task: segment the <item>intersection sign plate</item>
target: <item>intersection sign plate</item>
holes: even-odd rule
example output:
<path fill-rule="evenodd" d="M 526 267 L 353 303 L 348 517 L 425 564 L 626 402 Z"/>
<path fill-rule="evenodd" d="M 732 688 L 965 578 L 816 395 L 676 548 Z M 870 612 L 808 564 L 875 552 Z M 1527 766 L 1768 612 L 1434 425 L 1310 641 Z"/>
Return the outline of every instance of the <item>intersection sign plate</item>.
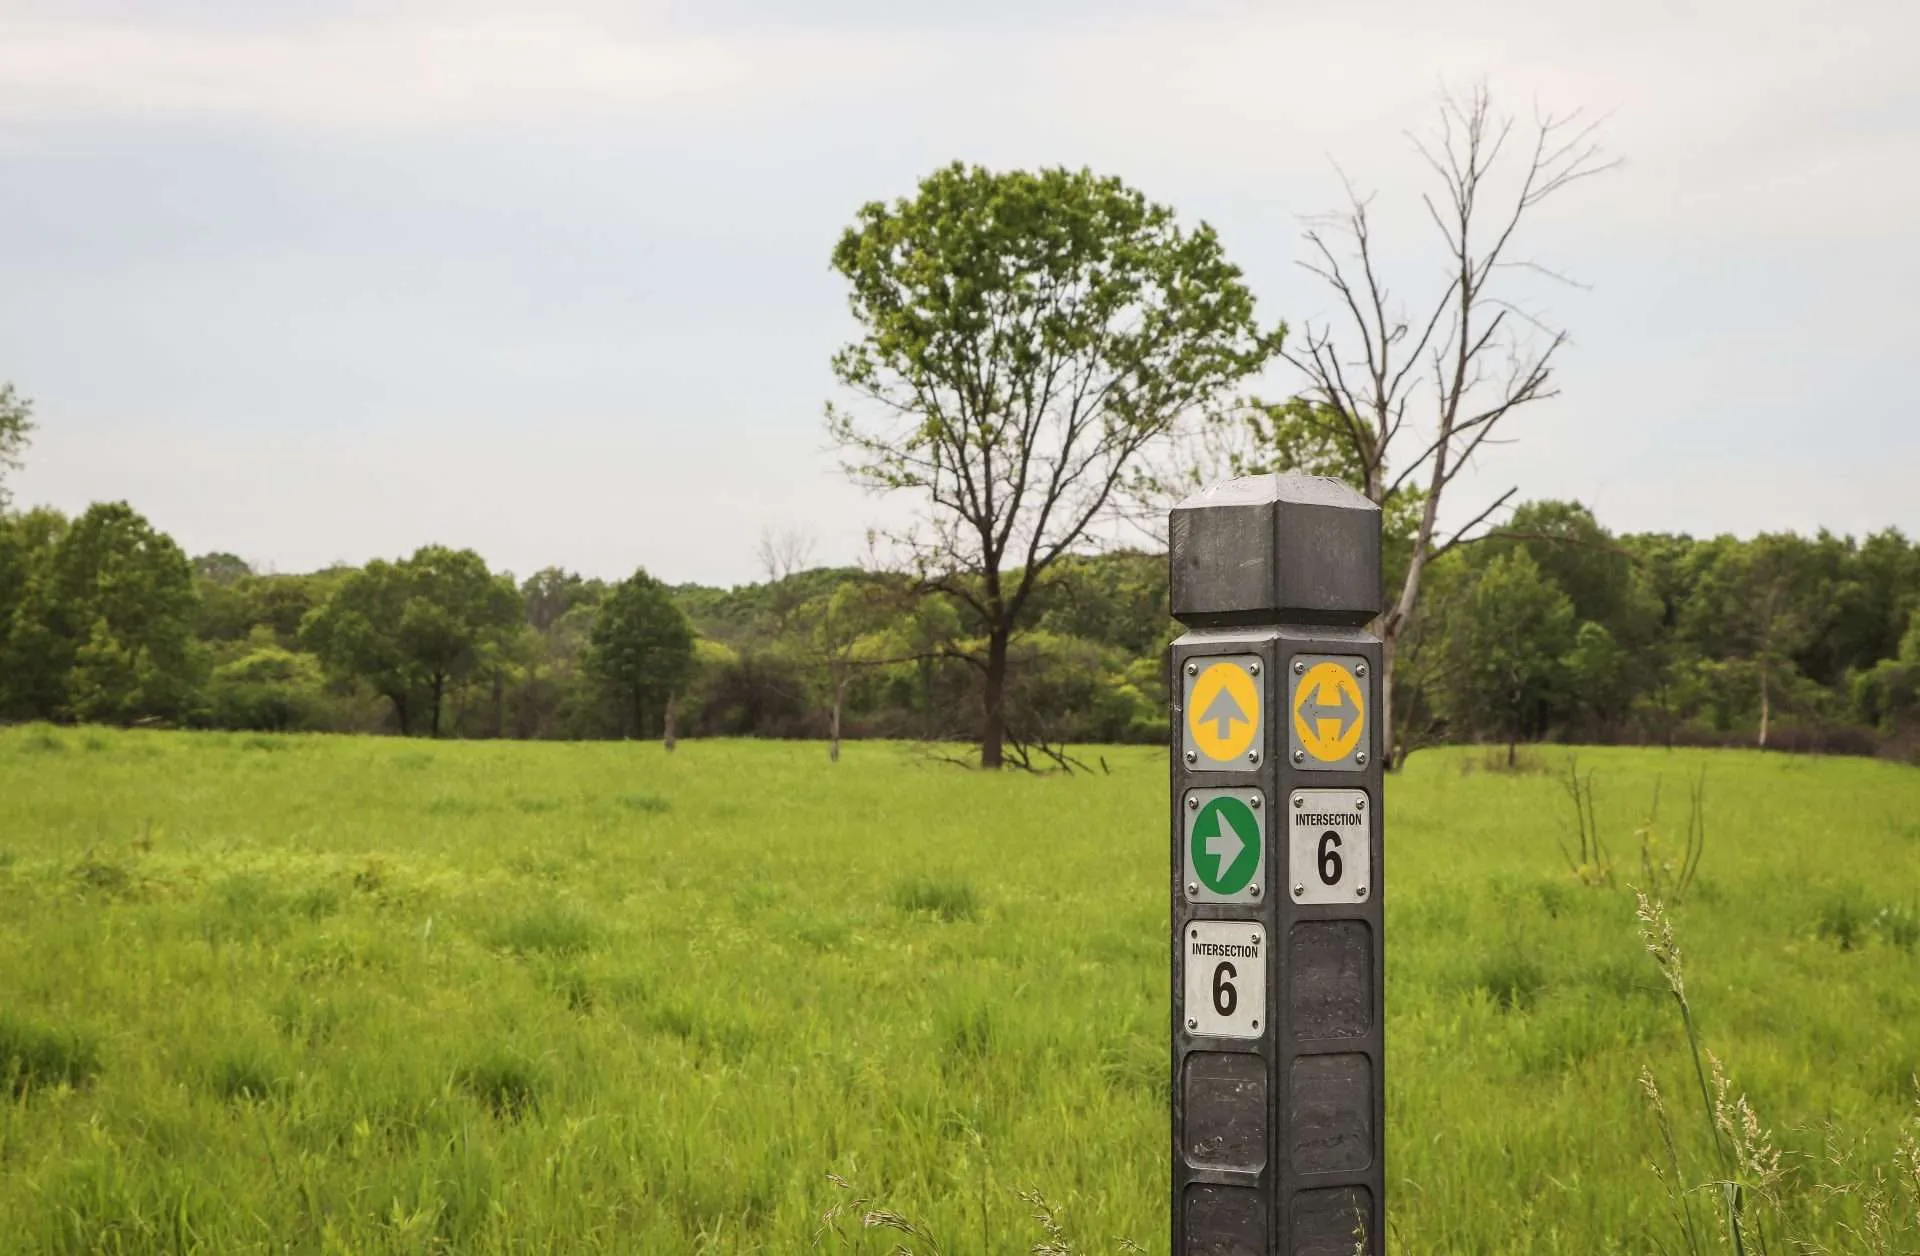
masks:
<path fill-rule="evenodd" d="M 1365 659 L 1358 656 L 1302 654 L 1294 657 L 1289 672 L 1288 732 L 1291 762 L 1296 769 L 1317 771 L 1361 770 L 1366 763 L 1370 734 Z"/>
<path fill-rule="evenodd" d="M 1189 791 L 1184 807 L 1186 826 L 1185 888 L 1189 902 L 1258 903 L 1268 892 L 1265 882 L 1266 846 L 1263 798 L 1258 790 L 1205 789 Z"/>
<path fill-rule="evenodd" d="M 1264 739 L 1265 717 L 1264 683 L 1258 654 L 1238 654 L 1191 658 L 1183 674 L 1183 748 L 1187 764 L 1197 770 L 1252 771 L 1259 763 Z"/>

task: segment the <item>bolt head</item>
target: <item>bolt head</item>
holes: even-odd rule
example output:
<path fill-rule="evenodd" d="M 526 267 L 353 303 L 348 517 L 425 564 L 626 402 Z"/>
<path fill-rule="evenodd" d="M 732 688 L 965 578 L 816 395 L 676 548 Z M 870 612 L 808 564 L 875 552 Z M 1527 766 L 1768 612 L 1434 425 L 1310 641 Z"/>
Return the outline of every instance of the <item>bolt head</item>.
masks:
<path fill-rule="evenodd" d="M 1305 754 L 1303 750 L 1294 750 L 1292 753 L 1292 761 L 1296 764 L 1304 764 Z"/>
<path fill-rule="evenodd" d="M 1189 796 L 1186 801 L 1187 808 L 1190 810 L 1197 810 L 1199 804 L 1197 798 Z"/>
<path fill-rule="evenodd" d="M 1358 751 L 1354 756 L 1356 764 L 1364 766 L 1368 760 L 1367 752 L 1363 751 Z"/>
<path fill-rule="evenodd" d="M 1260 888 L 1258 884 L 1254 884 L 1249 887 L 1248 894 L 1252 897 L 1258 897 L 1260 894 Z"/>
<path fill-rule="evenodd" d="M 1250 808 L 1259 809 L 1262 805 L 1262 798 L 1258 793 L 1250 795 L 1248 800 Z"/>
<path fill-rule="evenodd" d="M 1357 898 L 1365 898 L 1367 895 L 1367 887 L 1363 884 L 1357 886 L 1355 892 Z"/>
<path fill-rule="evenodd" d="M 1293 887 L 1293 893 L 1296 898 L 1304 895 L 1305 889 L 1304 884 L 1296 883 Z"/>
<path fill-rule="evenodd" d="M 1188 662 L 1185 666 L 1185 671 L 1188 676 L 1192 676 L 1197 675 L 1197 664 L 1193 662 Z"/>
<path fill-rule="evenodd" d="M 1187 1022 L 1187 1028 L 1190 1030 L 1197 1030 L 1198 1024 L 1197 1019 L 1193 1018 L 1189 1018 Z"/>
<path fill-rule="evenodd" d="M 1300 809 L 1304 807 L 1304 798 L 1296 794 L 1293 798 L 1293 805 L 1296 809 Z"/>
<path fill-rule="evenodd" d="M 1258 764 L 1260 756 L 1258 750 L 1248 751 L 1247 759 L 1251 763 Z"/>
<path fill-rule="evenodd" d="M 1184 753 L 1184 760 L 1189 766 L 1196 762 L 1197 757 L 1194 751 L 1189 750 Z"/>
<path fill-rule="evenodd" d="M 1366 806 L 1366 798 L 1363 795 L 1355 800 L 1354 804 L 1355 810 L 1364 810 Z"/>
<path fill-rule="evenodd" d="M 1355 671 L 1356 676 L 1364 678 L 1369 673 L 1365 663 L 1361 663 L 1356 666 Z"/>
<path fill-rule="evenodd" d="M 1304 675 L 1306 668 L 1304 661 L 1296 660 L 1292 666 L 1293 672 L 1297 675 Z"/>
<path fill-rule="evenodd" d="M 1198 891 L 1198 887 L 1197 883 L 1190 882 L 1187 886 L 1187 893 L 1191 896 L 1197 895 Z"/>
<path fill-rule="evenodd" d="M 1249 671 L 1250 675 L 1258 675 L 1260 671 L 1260 666 L 1258 662 L 1254 661 L 1249 664 Z"/>

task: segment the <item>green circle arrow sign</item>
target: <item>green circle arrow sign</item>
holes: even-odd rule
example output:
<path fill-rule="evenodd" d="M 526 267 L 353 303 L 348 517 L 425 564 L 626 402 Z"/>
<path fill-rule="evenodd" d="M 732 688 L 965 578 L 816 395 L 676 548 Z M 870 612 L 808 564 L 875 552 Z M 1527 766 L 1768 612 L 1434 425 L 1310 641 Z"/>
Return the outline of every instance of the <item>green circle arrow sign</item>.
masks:
<path fill-rule="evenodd" d="M 1248 886 L 1259 864 L 1259 825 L 1250 807 L 1240 797 L 1225 796 L 1212 799 L 1199 812 L 1193 824 L 1191 843 L 1191 866 L 1209 891 L 1223 895 L 1237 894 Z"/>

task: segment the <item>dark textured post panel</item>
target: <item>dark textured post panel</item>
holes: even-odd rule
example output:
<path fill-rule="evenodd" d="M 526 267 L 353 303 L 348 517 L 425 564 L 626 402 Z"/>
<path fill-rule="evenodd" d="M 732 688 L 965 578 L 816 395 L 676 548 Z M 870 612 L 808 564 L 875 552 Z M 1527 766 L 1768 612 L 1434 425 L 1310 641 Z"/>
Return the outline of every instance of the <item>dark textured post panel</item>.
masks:
<path fill-rule="evenodd" d="M 1337 480 L 1299 475 L 1267 475 L 1226 481 L 1177 504 L 1170 514 L 1171 612 L 1189 630 L 1172 646 L 1171 843 L 1172 1252 L 1177 1256 L 1349 1256 L 1384 1252 L 1383 747 L 1379 745 L 1380 641 L 1364 629 L 1381 608 L 1379 508 Z"/>

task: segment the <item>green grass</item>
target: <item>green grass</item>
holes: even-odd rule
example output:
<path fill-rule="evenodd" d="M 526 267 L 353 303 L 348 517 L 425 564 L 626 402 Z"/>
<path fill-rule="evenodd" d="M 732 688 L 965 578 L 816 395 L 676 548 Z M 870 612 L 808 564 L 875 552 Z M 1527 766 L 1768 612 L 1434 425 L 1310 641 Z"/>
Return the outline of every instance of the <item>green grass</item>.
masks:
<path fill-rule="evenodd" d="M 946 1253 L 1026 1253 L 1041 1236 L 1023 1191 L 1039 1190 L 1087 1250 L 1166 1249 L 1168 994 L 1165 754 L 1109 748 L 1110 777 L 964 773 L 895 745 L 850 743 L 837 767 L 813 744 L 684 742 L 672 756 L 653 745 L 464 744 L 24 728 L 0 734 L 0 1252 L 801 1252 L 847 1195 L 829 1173 L 937 1234 Z M 1701 1032 L 1792 1156 L 1824 1156 L 1823 1121 L 1858 1139 L 1859 1162 L 1886 1162 L 1920 1070 L 1920 772 L 1882 762 L 1592 749 L 1597 819 L 1621 863 L 1615 889 L 1582 887 L 1555 844 L 1572 819 L 1556 773 L 1488 773 L 1474 751 L 1421 753 L 1388 789 L 1389 1208 L 1394 1252 L 1592 1253 L 1675 1249 L 1667 1199 L 1646 1166 L 1662 1152 L 1637 1076 L 1650 1063 L 1676 1111 L 1691 1092 L 1690 1055 L 1664 982 L 1639 945 L 1628 863 L 1656 773 L 1673 803 L 1704 764 L 1709 838 L 1698 882 L 1672 914 L 1687 949 L 1687 988 Z M 1709 1146 L 1681 1120 L 1688 1155 Z"/>

